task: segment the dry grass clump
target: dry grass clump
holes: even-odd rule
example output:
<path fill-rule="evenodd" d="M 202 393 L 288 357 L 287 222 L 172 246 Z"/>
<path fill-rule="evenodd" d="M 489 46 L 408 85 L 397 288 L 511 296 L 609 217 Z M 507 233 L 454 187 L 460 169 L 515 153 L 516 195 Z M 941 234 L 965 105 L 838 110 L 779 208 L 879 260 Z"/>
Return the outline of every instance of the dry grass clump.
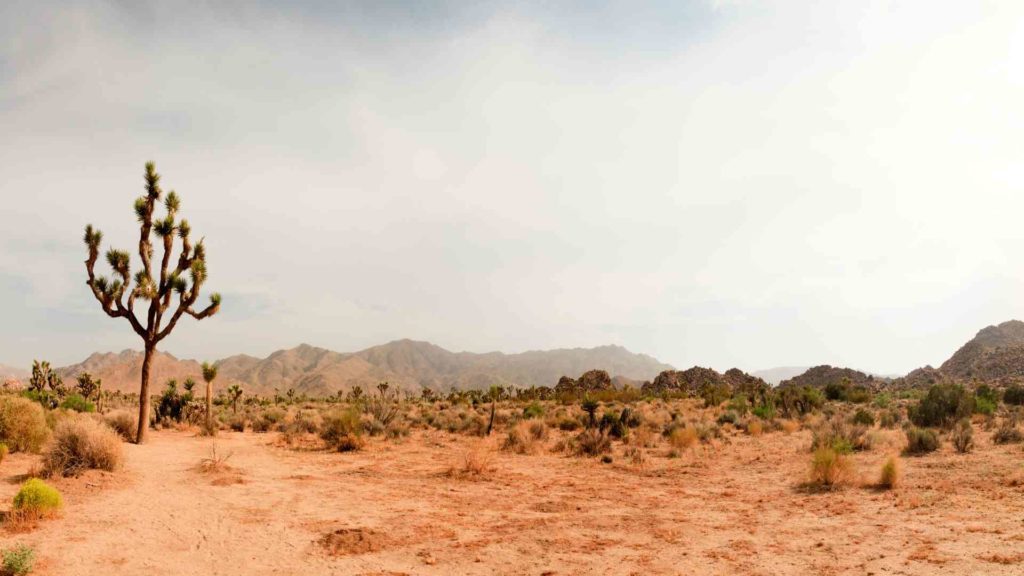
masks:
<path fill-rule="evenodd" d="M 478 444 L 472 447 L 463 454 L 457 464 L 453 465 L 448 469 L 447 474 L 449 477 L 465 479 L 480 479 L 488 476 L 494 471 L 493 460 L 491 453 L 487 451 L 483 445 Z"/>
<path fill-rule="evenodd" d="M 286 443 L 292 444 L 303 436 L 320 433 L 323 422 L 323 418 L 319 412 L 315 410 L 300 410 L 288 413 L 279 425 L 282 437 Z"/>
<path fill-rule="evenodd" d="M 800 423 L 796 421 L 786 419 L 788 420 L 781 420 L 779 424 L 782 431 L 787 434 L 791 434 L 800 430 Z"/>
<path fill-rule="evenodd" d="M 271 407 L 264 410 L 251 420 L 251 424 L 253 432 L 262 433 L 269 432 L 275 429 L 284 419 L 286 414 L 282 409 L 275 407 Z"/>
<path fill-rule="evenodd" d="M 973 448 L 974 444 L 973 433 L 973 429 L 969 419 L 962 419 L 950 434 L 950 438 L 957 452 L 962 454 L 970 452 Z"/>
<path fill-rule="evenodd" d="M 668 435 L 668 442 L 672 449 L 676 451 L 684 451 L 694 447 L 700 442 L 700 433 L 694 426 L 686 426 L 684 427 L 677 427 L 671 430 Z"/>
<path fill-rule="evenodd" d="M 320 437 L 328 448 L 340 452 L 344 452 L 360 450 L 365 444 L 362 438 L 363 426 L 359 412 L 354 407 L 349 409 L 333 413 L 323 418 L 320 433 Z"/>
<path fill-rule="evenodd" d="M 862 425 L 849 424 L 844 418 L 834 417 L 814 427 L 812 441 L 812 451 L 821 448 L 831 448 L 838 452 L 847 454 L 855 450 L 870 450 L 871 442 L 867 434 L 867 428 Z"/>
<path fill-rule="evenodd" d="M 119 410 L 107 414 L 104 418 L 104 422 L 112 429 L 121 436 L 122 440 L 134 443 L 137 429 L 137 417 L 129 412 L 124 410 Z"/>
<path fill-rule="evenodd" d="M 2 463 L 4 459 L 5 459 L 9 452 L 9 449 L 5 443 L 0 442 L 0 463 Z"/>
<path fill-rule="evenodd" d="M 757 419 L 751 419 L 747 424 L 747 432 L 752 436 L 760 436 L 763 432 L 764 429 L 762 421 Z"/>
<path fill-rule="evenodd" d="M 608 453 L 611 449 L 611 439 L 604 433 L 596 429 L 591 428 L 585 430 L 572 439 L 568 447 L 574 456 L 596 456 Z"/>
<path fill-rule="evenodd" d="M 1005 418 L 997 429 L 993 434 L 992 439 L 994 443 L 999 444 L 1020 443 L 1024 438 L 1017 425 L 1017 421 L 1015 417 Z"/>
<path fill-rule="evenodd" d="M 919 455 L 935 451 L 939 448 L 940 442 L 937 434 L 931 429 L 912 427 L 908 427 L 905 432 L 907 440 L 907 445 L 904 452 L 909 455 Z"/>
<path fill-rule="evenodd" d="M 845 485 L 852 479 L 853 469 L 852 461 L 847 455 L 830 447 L 821 447 L 813 451 L 810 474 L 810 482 L 811 486 L 821 489 L 833 490 Z"/>
<path fill-rule="evenodd" d="M 27 452 L 38 453 L 49 437 L 49 431 L 44 410 L 39 404 L 25 398 L 14 396 L 0 396 L 0 441 L 6 444 L 11 452 Z"/>
<path fill-rule="evenodd" d="M 196 468 L 197 471 L 208 474 L 213 474 L 231 471 L 233 468 L 227 463 L 233 455 L 233 452 L 219 452 L 215 440 L 211 445 L 210 456 L 202 459 Z"/>
<path fill-rule="evenodd" d="M 49 475 L 72 476 L 89 469 L 115 471 L 121 467 L 123 460 L 123 447 L 120 436 L 109 427 L 88 418 L 77 418 L 60 422 L 53 433 L 53 441 L 43 458 L 44 474 Z"/>
<path fill-rule="evenodd" d="M 509 430 L 507 435 L 501 446 L 501 450 L 510 451 L 519 454 L 531 454 L 537 451 L 548 437 L 548 430 L 543 421 L 534 420 L 533 421 L 521 422 Z"/>
<path fill-rule="evenodd" d="M 901 478 L 901 467 L 898 458 L 894 456 L 890 456 L 883 465 L 881 469 L 878 487 L 891 490 L 897 487 Z"/>
<path fill-rule="evenodd" d="M 646 451 L 641 447 L 634 445 L 630 445 L 625 448 L 624 453 L 624 457 L 634 466 L 642 470 L 646 468 L 647 464 L 647 458 Z"/>

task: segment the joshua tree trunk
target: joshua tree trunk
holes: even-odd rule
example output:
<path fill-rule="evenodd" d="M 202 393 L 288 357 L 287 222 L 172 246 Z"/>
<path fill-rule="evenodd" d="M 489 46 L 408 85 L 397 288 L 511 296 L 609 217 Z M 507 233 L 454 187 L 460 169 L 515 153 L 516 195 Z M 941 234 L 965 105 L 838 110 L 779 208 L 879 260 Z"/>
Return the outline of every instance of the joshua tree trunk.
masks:
<path fill-rule="evenodd" d="M 212 381 L 207 381 L 206 384 L 205 400 L 206 408 L 206 424 L 207 430 L 212 429 Z"/>
<path fill-rule="evenodd" d="M 145 442 L 147 434 L 150 416 L 151 402 L 149 391 L 150 371 L 152 358 L 155 351 L 155 345 L 151 345 L 147 343 L 145 347 L 144 357 L 141 372 L 140 400 L 138 420 L 136 438 L 136 442 L 140 444 Z"/>

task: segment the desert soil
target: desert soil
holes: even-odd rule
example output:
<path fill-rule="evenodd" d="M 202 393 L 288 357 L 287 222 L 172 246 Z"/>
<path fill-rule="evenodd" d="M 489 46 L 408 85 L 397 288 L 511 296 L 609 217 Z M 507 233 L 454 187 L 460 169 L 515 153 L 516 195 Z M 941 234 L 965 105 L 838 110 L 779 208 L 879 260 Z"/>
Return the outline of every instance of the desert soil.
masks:
<path fill-rule="evenodd" d="M 801 488 L 809 458 L 810 433 L 744 435 L 670 459 L 658 448 L 642 470 L 618 455 L 613 463 L 546 453 L 525 456 L 496 451 L 496 443 L 428 431 L 397 443 L 374 439 L 365 451 L 348 455 L 279 447 L 275 434 L 223 433 L 216 441 L 218 453 L 230 453 L 230 470 L 206 474 L 195 469 L 211 452 L 212 441 L 187 432 L 159 431 L 143 446 L 126 445 L 126 469 L 114 474 L 96 472 L 55 482 L 67 498 L 63 515 L 20 534 L 0 531 L 1 549 L 22 542 L 37 547 L 39 575 L 544 574 L 1024 574 L 1024 453 L 1019 446 L 992 446 L 984 432 L 975 453 L 957 456 L 947 445 L 936 455 L 903 459 L 903 485 L 891 492 L 869 487 L 893 445 L 855 456 L 861 483 L 833 493 L 811 493 Z M 4 510 L 37 457 L 17 454 L 0 463 L 0 510 Z M 446 472 L 480 441 L 493 462 L 493 472 L 479 479 L 451 478 Z"/>

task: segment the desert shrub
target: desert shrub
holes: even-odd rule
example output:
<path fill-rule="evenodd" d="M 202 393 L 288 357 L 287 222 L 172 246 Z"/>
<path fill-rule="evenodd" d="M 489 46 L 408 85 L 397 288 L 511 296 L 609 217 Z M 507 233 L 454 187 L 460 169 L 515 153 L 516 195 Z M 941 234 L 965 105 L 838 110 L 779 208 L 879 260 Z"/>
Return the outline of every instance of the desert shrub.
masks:
<path fill-rule="evenodd" d="M 9 452 L 9 449 L 6 444 L 0 442 L 0 463 L 2 463 L 4 459 L 5 459 Z"/>
<path fill-rule="evenodd" d="M 861 425 L 870 427 L 874 425 L 875 421 L 874 415 L 868 410 L 864 408 L 858 408 L 850 421 L 854 424 Z"/>
<path fill-rule="evenodd" d="M 363 445 L 362 435 L 363 429 L 359 411 L 355 408 L 335 412 L 324 418 L 320 431 L 320 437 L 328 448 L 340 452 L 352 451 L 361 449 Z"/>
<path fill-rule="evenodd" d="M 611 442 L 608 436 L 602 432 L 592 428 L 588 428 L 576 436 L 573 440 L 571 447 L 573 454 L 579 456 L 595 456 L 607 453 L 611 450 Z"/>
<path fill-rule="evenodd" d="M 627 447 L 624 452 L 624 456 L 632 465 L 642 469 L 642 468 L 646 467 L 647 462 L 647 458 L 645 450 L 639 446 L 632 445 Z"/>
<path fill-rule="evenodd" d="M 697 444 L 700 440 L 698 431 L 693 427 L 688 426 L 684 427 L 674 427 L 669 431 L 667 436 L 670 446 L 676 450 L 685 450 L 691 448 Z"/>
<path fill-rule="evenodd" d="M 829 420 L 823 422 L 813 429 L 811 450 L 817 450 L 821 448 L 830 448 L 842 454 L 847 454 L 855 450 L 865 450 L 870 449 L 870 442 L 866 436 L 867 428 L 861 425 L 852 425 L 837 416 Z"/>
<path fill-rule="evenodd" d="M 4 442 L 12 452 L 29 452 L 38 453 L 49 436 L 49 432 L 44 411 L 40 405 L 25 398 L 13 396 L 0 396 L 0 441 Z"/>
<path fill-rule="evenodd" d="M 776 416 L 776 410 L 774 405 L 770 404 L 761 404 L 752 409 L 752 413 L 763 420 L 773 420 Z"/>
<path fill-rule="evenodd" d="M 95 405 L 79 394 L 70 394 L 60 403 L 59 407 L 63 409 L 83 413 L 90 413 L 95 412 Z"/>
<path fill-rule="evenodd" d="M 740 394 L 733 397 L 730 401 L 727 406 L 729 410 L 735 412 L 740 415 L 745 415 L 749 412 L 750 408 L 746 395 Z"/>
<path fill-rule="evenodd" d="M 26 481 L 21 487 L 13 499 L 12 514 L 17 520 L 35 520 L 56 515 L 63 506 L 63 498 L 57 489 L 37 478 L 33 478 Z"/>
<path fill-rule="evenodd" d="M 470 478 L 474 479 L 483 477 L 490 474 L 494 469 L 492 455 L 481 446 L 475 446 L 465 452 L 457 465 L 451 466 L 448 470 L 448 475 L 452 477 L 461 478 Z"/>
<path fill-rule="evenodd" d="M 53 441 L 44 457 L 44 469 L 48 475 L 72 476 L 88 469 L 114 471 L 121 467 L 123 459 L 123 448 L 120 436 L 109 427 L 90 418 L 77 418 L 60 422 L 54 432 Z"/>
<path fill-rule="evenodd" d="M 821 447 L 813 451 L 810 474 L 810 483 L 814 486 L 826 489 L 835 489 L 848 482 L 852 474 L 852 462 L 845 454 L 829 447 Z"/>
<path fill-rule="evenodd" d="M 408 425 L 401 423 L 396 420 L 391 422 L 385 429 L 385 436 L 391 440 L 397 440 L 409 436 L 410 432 Z"/>
<path fill-rule="evenodd" d="M 899 409 L 894 407 L 882 412 L 879 419 L 879 423 L 882 428 L 890 429 L 895 428 L 899 425 L 902 419 L 902 415 Z"/>
<path fill-rule="evenodd" d="M 1024 387 L 1017 385 L 1009 385 L 1004 391 L 1003 398 L 1004 403 L 1011 405 L 1024 405 Z"/>
<path fill-rule="evenodd" d="M 121 410 L 109 413 L 105 416 L 104 420 L 107 425 L 120 435 L 123 440 L 130 442 L 134 442 L 137 429 L 137 417 L 126 411 Z"/>
<path fill-rule="evenodd" d="M 886 489 L 893 489 L 899 484 L 901 471 L 898 459 L 894 456 L 890 456 L 883 465 L 880 472 L 879 487 Z"/>
<path fill-rule="evenodd" d="M 883 409 L 889 408 L 892 402 L 892 398 L 891 394 L 883 392 L 875 396 L 873 404 L 878 408 Z"/>
<path fill-rule="evenodd" d="M 747 423 L 747 432 L 752 436 L 759 436 L 763 431 L 763 423 L 759 420 L 754 419 Z"/>
<path fill-rule="evenodd" d="M 542 406 L 537 402 L 535 401 L 530 403 L 530 404 L 523 408 L 523 418 L 528 419 L 541 418 L 544 414 L 544 410 Z"/>
<path fill-rule="evenodd" d="M 974 397 L 963 386 L 954 384 L 938 384 L 932 386 L 924 397 L 917 404 L 910 407 L 909 412 L 910 419 L 916 426 L 927 427 L 948 427 L 964 417 L 968 417 L 974 410 Z"/>
<path fill-rule="evenodd" d="M 940 442 L 937 434 L 933 430 L 911 426 L 906 429 L 905 433 L 907 440 L 907 445 L 905 452 L 910 455 L 918 455 L 932 452 L 938 449 Z"/>
<path fill-rule="evenodd" d="M 29 574 L 34 567 L 35 561 L 35 553 L 34 549 L 26 545 L 20 545 L 13 548 L 2 552 L 2 562 L 0 562 L 0 573 L 4 576 L 25 576 Z"/>
<path fill-rule="evenodd" d="M 1019 429 L 1015 418 L 1005 418 L 993 434 L 992 439 L 994 443 L 999 444 L 1020 443 L 1024 438 Z"/>
<path fill-rule="evenodd" d="M 994 414 L 998 406 L 997 402 L 988 398 L 978 396 L 975 400 L 974 412 L 979 414 L 988 415 Z"/>
<path fill-rule="evenodd" d="M 577 419 L 566 417 L 558 422 L 558 428 L 563 431 L 574 431 L 580 429 L 580 423 Z"/>
<path fill-rule="evenodd" d="M 628 428 L 626 425 L 626 420 L 630 412 L 628 408 L 624 408 L 620 414 L 613 412 L 606 412 L 601 418 L 599 426 L 600 430 L 605 431 L 610 437 L 620 439 L 624 438 L 628 433 Z"/>
<path fill-rule="evenodd" d="M 230 418 L 228 422 L 230 429 L 236 432 L 244 432 L 246 425 L 247 421 L 244 415 L 237 415 Z"/>
<path fill-rule="evenodd" d="M 539 441 L 547 440 L 548 436 L 548 426 L 542 421 L 537 421 L 529 423 L 528 430 L 530 435 L 534 440 Z"/>
<path fill-rule="evenodd" d="M 781 429 L 784 433 L 789 434 L 794 433 L 800 429 L 800 423 L 796 421 L 792 420 L 784 420 L 780 422 Z"/>
<path fill-rule="evenodd" d="M 321 430 L 321 426 L 323 422 L 322 416 L 316 410 L 301 410 L 286 415 L 284 419 L 278 426 L 285 441 L 291 443 L 300 436 L 307 434 L 318 434 Z"/>
<path fill-rule="evenodd" d="M 281 422 L 284 420 L 285 412 L 279 408 L 270 408 L 263 411 L 256 417 L 252 420 L 251 425 L 254 432 L 263 433 L 271 431 Z"/>
<path fill-rule="evenodd" d="M 951 433 L 950 438 L 957 452 L 962 453 L 966 453 L 971 451 L 974 445 L 973 434 L 973 429 L 969 419 L 962 419 Z"/>
<path fill-rule="evenodd" d="M 510 451 L 519 454 L 526 454 L 533 453 L 536 448 L 536 442 L 534 436 L 531 434 L 528 426 L 524 424 L 519 424 L 509 430 L 505 439 L 501 445 L 501 450 Z"/>
<path fill-rule="evenodd" d="M 735 425 L 738 423 L 739 419 L 738 415 L 734 412 L 730 411 L 726 411 L 717 418 L 717 423 L 720 425 L 728 423 L 729 424 Z"/>
<path fill-rule="evenodd" d="M 848 402 L 861 404 L 862 403 L 866 403 L 870 401 L 872 396 L 870 390 L 862 386 L 857 386 L 850 389 L 847 395 L 846 399 Z"/>

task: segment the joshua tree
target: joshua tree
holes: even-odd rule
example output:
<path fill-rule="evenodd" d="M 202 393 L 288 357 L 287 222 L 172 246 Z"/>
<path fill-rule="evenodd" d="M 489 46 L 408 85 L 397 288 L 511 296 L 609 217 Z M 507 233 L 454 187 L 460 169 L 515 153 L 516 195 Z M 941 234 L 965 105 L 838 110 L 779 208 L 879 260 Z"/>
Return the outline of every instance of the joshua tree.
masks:
<path fill-rule="evenodd" d="M 106 259 L 115 273 L 112 279 L 96 275 L 94 269 L 99 253 L 102 233 L 90 225 L 86 225 L 84 239 L 89 255 L 85 263 L 88 275 L 87 283 L 106 314 L 113 318 L 125 318 L 144 343 L 144 356 L 141 373 L 137 443 L 144 443 L 148 427 L 151 399 L 149 392 L 150 368 L 157 345 L 169 335 L 185 313 L 200 321 L 219 311 L 221 296 L 212 293 L 209 306 L 197 312 L 193 307 L 199 298 L 201 288 L 207 277 L 205 248 L 201 239 L 194 247 L 190 238 L 191 228 L 186 220 L 176 220 L 181 198 L 173 191 L 163 195 L 153 163 L 147 163 L 145 169 L 145 194 L 135 201 L 134 207 L 140 226 L 138 252 L 143 267 L 132 276 L 130 268 L 130 254 L 126 251 L 111 249 L 106 252 Z M 151 234 L 155 232 L 163 249 L 161 259 L 156 263 L 155 278 Z M 175 236 L 181 240 L 181 247 L 176 264 L 172 268 L 171 260 Z M 154 219 L 154 209 L 161 198 L 167 213 L 163 218 Z M 141 314 L 142 320 L 136 315 L 135 306 L 137 300 L 149 301 Z M 174 293 L 178 295 L 176 308 L 170 312 Z M 187 272 L 191 278 L 191 284 L 184 276 Z"/>
<path fill-rule="evenodd" d="M 228 398 L 232 406 L 233 414 L 237 414 L 237 402 L 241 397 L 243 395 L 243 391 L 238 384 L 232 384 L 227 390 Z"/>
<path fill-rule="evenodd" d="M 98 398 L 101 388 L 101 379 L 93 378 L 91 374 L 84 372 L 77 377 L 77 388 L 80 395 L 87 400 L 91 400 L 96 396 Z"/>
<path fill-rule="evenodd" d="M 212 409 L 213 387 L 213 382 L 216 378 L 218 373 L 218 368 L 205 361 L 202 365 L 202 376 L 206 384 L 205 403 L 206 401 L 206 430 L 212 430 Z"/>

